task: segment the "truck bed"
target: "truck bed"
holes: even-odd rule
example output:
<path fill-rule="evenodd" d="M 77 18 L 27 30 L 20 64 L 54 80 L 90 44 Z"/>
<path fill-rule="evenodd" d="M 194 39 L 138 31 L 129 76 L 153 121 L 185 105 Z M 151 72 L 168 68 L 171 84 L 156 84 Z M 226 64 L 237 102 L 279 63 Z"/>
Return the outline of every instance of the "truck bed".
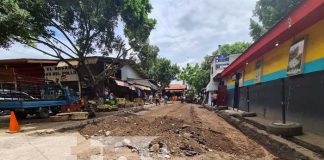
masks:
<path fill-rule="evenodd" d="M 18 109 L 23 109 L 32 108 L 43 107 L 60 106 L 67 104 L 67 101 L 65 100 L 27 100 L 29 101 L 23 100 L 1 100 L 0 103 L 0 108 L 1 110 Z"/>

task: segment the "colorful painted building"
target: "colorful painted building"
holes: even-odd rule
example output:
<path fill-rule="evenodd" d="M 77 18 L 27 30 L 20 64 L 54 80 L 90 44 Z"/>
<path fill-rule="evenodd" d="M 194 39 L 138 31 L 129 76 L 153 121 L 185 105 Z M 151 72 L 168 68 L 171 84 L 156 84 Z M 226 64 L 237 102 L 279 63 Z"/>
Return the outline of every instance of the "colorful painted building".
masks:
<path fill-rule="evenodd" d="M 239 109 L 252 112 L 256 112 L 258 115 L 271 120 L 281 120 L 284 115 L 287 120 L 301 123 L 305 131 L 307 131 L 324 136 L 324 36 L 324 1 L 314 0 L 305 0 L 293 11 L 288 16 L 284 18 L 267 33 L 256 42 L 219 75 L 225 79 L 228 91 L 228 106 L 233 105 L 234 99 L 235 82 L 233 76 L 238 74 L 242 75 L 239 80 L 239 94 L 238 103 Z"/>

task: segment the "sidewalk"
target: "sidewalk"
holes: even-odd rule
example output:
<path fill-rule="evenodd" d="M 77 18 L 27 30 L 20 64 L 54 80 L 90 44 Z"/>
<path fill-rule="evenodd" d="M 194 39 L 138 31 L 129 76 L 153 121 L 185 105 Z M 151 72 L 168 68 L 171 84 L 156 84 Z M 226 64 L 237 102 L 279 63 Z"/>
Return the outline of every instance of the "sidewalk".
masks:
<path fill-rule="evenodd" d="M 303 135 L 288 138 L 284 138 L 315 152 L 320 154 L 324 156 L 324 137 L 319 135 L 318 135 L 308 132 L 303 131 Z M 242 114 L 247 112 L 241 110 L 237 111 L 236 109 L 234 110 L 230 107 L 229 106 L 229 110 L 224 111 L 230 115 L 235 115 L 246 121 L 247 123 L 251 124 L 256 127 L 262 130 L 266 130 L 266 126 L 273 122 L 272 120 L 264 118 L 259 116 L 253 117 L 243 117 Z"/>

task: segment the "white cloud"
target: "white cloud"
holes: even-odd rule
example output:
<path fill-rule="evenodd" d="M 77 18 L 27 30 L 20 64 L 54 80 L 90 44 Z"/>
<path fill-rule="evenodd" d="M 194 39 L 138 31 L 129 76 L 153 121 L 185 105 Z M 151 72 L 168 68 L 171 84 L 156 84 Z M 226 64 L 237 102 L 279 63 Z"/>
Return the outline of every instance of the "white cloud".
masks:
<path fill-rule="evenodd" d="M 168 58 L 183 67 L 186 63 L 194 63 L 201 62 L 206 54 L 209 54 L 217 48 L 219 44 L 230 43 L 238 41 L 251 41 L 249 34 L 249 19 L 252 15 L 252 11 L 254 7 L 256 0 L 243 0 L 239 1 L 235 0 L 204 0 L 200 1 L 194 0 L 150 0 L 154 8 L 150 17 L 157 19 L 157 25 L 155 30 L 151 34 L 150 39 L 151 43 L 160 47 L 160 55 Z"/>

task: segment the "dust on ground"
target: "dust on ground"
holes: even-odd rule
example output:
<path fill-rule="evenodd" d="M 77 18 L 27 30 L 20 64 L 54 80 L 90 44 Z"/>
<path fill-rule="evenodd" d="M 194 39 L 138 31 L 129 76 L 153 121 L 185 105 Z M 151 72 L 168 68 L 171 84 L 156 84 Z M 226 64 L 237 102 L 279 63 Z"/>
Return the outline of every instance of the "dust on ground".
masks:
<path fill-rule="evenodd" d="M 152 152 L 155 152 L 154 147 L 158 146 L 157 153 L 162 146 L 166 145 L 172 159 L 178 159 L 274 159 L 276 158 L 272 155 L 261 146 L 234 128 L 214 113 L 201 108 L 197 105 L 177 103 L 173 105 L 155 107 L 149 111 L 141 113 L 137 115 L 119 116 L 111 116 L 100 122 L 88 125 L 81 129 L 80 132 L 85 138 L 90 138 L 96 136 L 153 136 L 158 137 L 151 142 L 149 146 Z"/>

